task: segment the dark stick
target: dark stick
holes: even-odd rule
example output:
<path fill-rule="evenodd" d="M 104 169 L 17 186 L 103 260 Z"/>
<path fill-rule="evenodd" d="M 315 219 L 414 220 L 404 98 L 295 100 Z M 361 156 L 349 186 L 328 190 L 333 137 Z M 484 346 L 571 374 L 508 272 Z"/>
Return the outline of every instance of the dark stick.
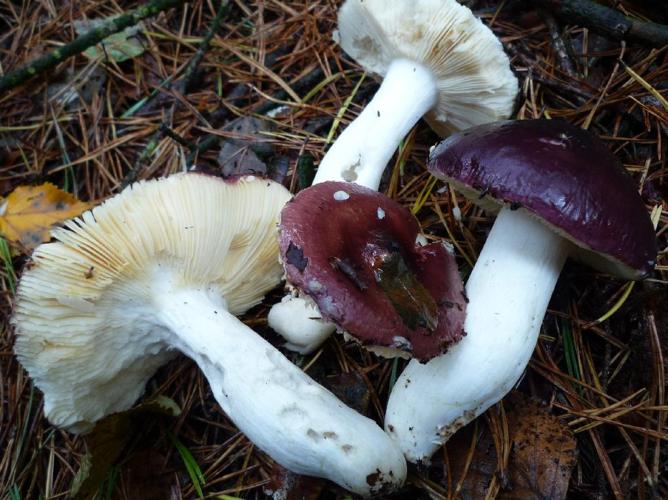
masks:
<path fill-rule="evenodd" d="M 566 74 L 572 77 L 576 76 L 577 72 L 568 52 L 565 42 L 560 33 L 559 28 L 553 16 L 548 12 L 541 9 L 539 13 L 548 28 L 552 40 L 552 44 L 556 52 L 560 67 Z"/>
<path fill-rule="evenodd" d="M 108 21 L 103 25 L 88 32 L 69 43 L 33 61 L 21 68 L 11 72 L 0 78 L 0 92 L 5 92 L 23 83 L 29 79 L 50 69 L 69 58 L 82 52 L 92 46 L 99 43 L 109 36 L 136 24 L 146 18 L 181 4 L 186 0 L 152 0 L 139 8 Z"/>
<path fill-rule="evenodd" d="M 221 4 L 211 25 L 203 40 L 200 44 L 196 53 L 187 66 L 182 78 L 179 83 L 181 88 L 178 90 L 182 93 L 185 93 L 192 82 L 194 76 L 208 48 L 213 37 L 217 31 L 222 20 L 227 10 L 228 4 L 228 0 L 222 0 Z"/>
<path fill-rule="evenodd" d="M 668 45 L 668 26 L 651 22 L 646 22 L 625 16 L 620 12 L 589 0 L 538 0 L 536 1 L 549 9 L 551 13 L 567 22 L 579 24 L 618 40 L 626 39 L 634 40 L 648 45 L 662 47 Z"/>
<path fill-rule="evenodd" d="M 188 141 L 181 136 L 177 134 L 174 130 L 164 123 L 162 123 L 159 128 L 159 131 L 166 136 L 170 138 L 179 144 L 187 148 L 192 151 L 196 149 L 196 145 L 192 142 Z"/>
<path fill-rule="evenodd" d="M 213 37 L 217 31 L 224 16 L 227 11 L 228 4 L 227 0 L 221 0 L 221 4 L 211 24 L 196 53 L 189 62 L 185 70 L 179 79 L 175 84 L 170 83 L 166 87 L 180 93 L 184 93 L 190 85 L 197 70 L 208 48 Z M 126 175 L 121 184 L 121 189 L 136 181 L 144 164 L 155 150 L 163 136 L 166 135 L 181 144 L 189 148 L 191 152 L 197 147 L 193 144 L 189 143 L 178 136 L 164 121 L 159 128 L 153 133 L 145 147 L 138 157 L 130 171 Z M 171 122 L 179 102 L 175 101 L 172 105 L 168 114 L 167 122 Z"/>

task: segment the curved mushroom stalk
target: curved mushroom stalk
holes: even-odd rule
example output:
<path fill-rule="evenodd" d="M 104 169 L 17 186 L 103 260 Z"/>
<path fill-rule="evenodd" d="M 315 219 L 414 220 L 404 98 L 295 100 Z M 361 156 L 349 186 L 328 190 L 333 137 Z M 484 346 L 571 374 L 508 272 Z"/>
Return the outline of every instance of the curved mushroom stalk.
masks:
<path fill-rule="evenodd" d="M 431 70 L 419 63 L 405 59 L 397 59 L 391 63 L 379 89 L 361 113 L 339 136 L 320 163 L 313 184 L 326 181 L 341 181 L 352 182 L 377 190 L 384 170 L 401 141 L 424 114 L 436 104 L 438 91 L 437 82 Z"/>
<path fill-rule="evenodd" d="M 487 209 L 501 207 L 501 211 L 485 244 L 466 287 L 469 300 L 465 325 L 467 336 L 447 353 L 425 365 L 410 363 L 391 392 L 386 419 L 386 428 L 399 442 L 410 461 L 424 460 L 456 430 L 503 397 L 520 376 L 533 351 L 550 296 L 567 255 L 578 258 L 604 271 L 629 279 L 640 279 L 648 275 L 655 266 L 657 251 L 655 231 L 643 202 L 620 162 L 598 138 L 586 131 L 559 120 L 503 121 L 476 127 L 449 137 L 431 152 L 428 168 L 434 175 L 449 182 L 473 202 Z"/>
<path fill-rule="evenodd" d="M 204 290 L 189 289 L 177 291 L 164 288 L 155 299 L 157 321 L 170 332 L 168 341 L 197 363 L 207 378 L 214 396 L 225 413 L 249 439 L 283 466 L 297 473 L 329 479 L 349 490 L 364 496 L 394 490 L 402 484 L 406 474 L 405 460 L 399 450 L 376 423 L 346 406 L 331 393 L 315 382 L 271 345 L 229 312 L 223 299 Z"/>
<path fill-rule="evenodd" d="M 386 431 L 396 440 L 410 462 L 425 462 L 456 431 L 497 402 L 512 388 L 523 372 L 534 349 L 547 306 L 568 253 L 569 243 L 536 219 L 522 210 L 503 209 L 496 220 L 466 286 L 469 300 L 464 328 L 468 335 L 443 355 L 424 364 L 411 361 L 396 383 L 390 395 L 385 420 Z"/>

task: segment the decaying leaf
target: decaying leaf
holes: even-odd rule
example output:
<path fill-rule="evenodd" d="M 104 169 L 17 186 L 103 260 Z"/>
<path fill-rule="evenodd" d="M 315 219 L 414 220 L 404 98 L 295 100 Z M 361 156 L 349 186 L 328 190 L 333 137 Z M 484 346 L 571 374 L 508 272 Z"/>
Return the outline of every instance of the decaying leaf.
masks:
<path fill-rule="evenodd" d="M 577 451 L 575 438 L 570 430 L 563 422 L 533 401 L 520 396 L 520 393 L 515 393 L 511 399 L 512 409 L 508 414 L 508 423 L 511 435 L 512 449 L 510 458 L 509 471 L 512 482 L 512 495 L 500 495 L 504 498 L 531 498 L 556 500 L 565 498 L 572 470 L 576 461 Z"/>
<path fill-rule="evenodd" d="M 80 201 L 70 194 L 48 183 L 37 186 L 18 186 L 6 199 L 0 199 L 0 234 L 12 242 L 17 242 L 26 249 L 29 250 L 50 239 L 49 231 L 53 225 L 76 216 L 85 210 L 89 208 L 89 204 Z"/>
<path fill-rule="evenodd" d="M 163 500 L 171 497 L 171 492 L 173 481 L 173 473 L 164 467 L 167 460 L 166 456 L 157 450 L 148 448 L 140 450 L 132 456 L 128 462 L 123 465 L 121 472 L 122 480 L 118 486 L 123 488 L 115 498 L 135 498 L 140 492 L 142 500 Z"/>
<path fill-rule="evenodd" d="M 138 24 L 127 28 L 106 38 L 99 44 L 86 49 L 84 53 L 89 59 L 96 60 L 108 57 L 118 62 L 121 62 L 141 55 L 146 50 L 136 35 L 145 28 L 142 22 Z M 103 25 L 112 19 L 118 16 L 114 16 L 109 18 L 82 20 L 74 21 L 74 28 L 78 35 L 82 35 Z"/>
<path fill-rule="evenodd" d="M 326 381 L 327 388 L 331 391 L 342 401 L 348 406 L 365 415 L 369 406 L 370 395 L 369 390 L 363 378 L 358 372 L 352 371 L 334 376 L 328 377 Z"/>
<path fill-rule="evenodd" d="M 232 137 L 222 142 L 218 157 L 218 161 L 224 177 L 249 174 L 263 175 L 267 173 L 267 165 L 263 160 L 273 153 L 273 148 L 266 140 L 266 136 L 262 136 L 263 132 L 270 130 L 269 122 L 252 117 L 241 117 L 234 120 L 224 127 L 225 131 L 231 133 Z"/>
<path fill-rule="evenodd" d="M 143 417 L 153 417 L 157 415 L 176 416 L 180 415 L 180 409 L 174 401 L 164 396 L 158 396 L 127 411 L 114 414 L 108 416 L 98 422 L 91 433 L 86 436 L 88 451 L 82 460 L 82 465 L 73 482 L 71 490 L 71 498 L 78 500 L 93 498 L 114 464 L 118 461 L 122 453 L 134 436 L 134 431 Z"/>
<path fill-rule="evenodd" d="M 525 499 L 558 500 L 565 498 L 572 470 L 575 464 L 577 452 L 575 439 L 569 428 L 544 407 L 516 392 L 504 400 L 508 425 L 508 431 L 511 447 L 505 477 L 500 476 L 498 456 L 493 437 L 488 427 L 480 424 L 478 433 L 473 437 L 473 425 L 467 427 L 466 431 L 456 434 L 447 446 L 453 489 L 461 482 L 458 494 L 465 499 L 485 498 L 493 478 L 497 479 L 500 489 L 497 499 Z M 467 469 L 467 461 L 472 439 L 475 439 L 475 447 Z"/>

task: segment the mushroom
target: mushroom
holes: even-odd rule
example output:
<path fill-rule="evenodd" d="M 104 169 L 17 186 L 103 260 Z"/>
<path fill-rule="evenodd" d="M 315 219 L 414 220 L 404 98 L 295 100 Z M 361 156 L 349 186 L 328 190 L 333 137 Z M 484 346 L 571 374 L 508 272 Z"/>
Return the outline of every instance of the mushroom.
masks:
<path fill-rule="evenodd" d="M 17 334 L 15 349 L 17 356 L 44 394 L 44 414 L 53 424 L 77 433 L 89 431 L 95 422 L 110 413 L 128 409 L 142 393 L 151 374 L 179 351 L 194 360 L 208 379 L 213 395 L 223 410 L 246 436 L 276 461 L 296 473 L 327 478 L 356 493 L 367 495 L 399 487 L 405 478 L 406 464 L 399 450 L 376 423 L 342 404 L 334 395 L 317 384 L 260 336 L 235 317 L 260 302 L 264 294 L 279 283 L 283 274 L 277 257 L 276 224 L 278 214 L 291 195 L 277 183 L 248 176 L 229 181 L 197 174 L 181 174 L 160 180 L 138 183 L 52 233 L 57 241 L 39 246 L 20 280 L 13 319 Z"/>
<path fill-rule="evenodd" d="M 452 0 L 347 0 L 339 10 L 338 37 L 344 51 L 370 72 L 383 76 L 382 84 L 376 94 L 362 112 L 339 136 L 319 165 L 313 184 L 329 180 L 353 182 L 377 190 L 384 170 L 401 140 L 423 115 L 432 128 L 442 136 L 458 130 L 508 117 L 511 113 L 518 86 L 500 42 L 492 32 L 467 8 Z M 334 325 L 323 322 L 312 302 L 290 294 L 271 309 L 268 319 L 270 326 L 287 340 L 286 347 L 304 353 L 312 352 L 335 330 Z"/>
<path fill-rule="evenodd" d="M 477 127 L 446 139 L 433 150 L 429 163 L 429 170 L 483 208 L 499 212 L 466 286 L 469 300 L 464 328 L 468 335 L 445 354 L 424 364 L 411 361 L 391 391 L 385 421 L 386 430 L 399 444 L 409 462 L 425 461 L 457 430 L 500 400 L 519 379 L 534 349 L 551 294 L 567 257 L 575 257 L 603 271 L 628 279 L 642 279 L 652 271 L 657 251 L 654 229 L 643 203 L 619 161 L 597 137 L 586 131 L 559 120 L 502 121 Z"/>
<path fill-rule="evenodd" d="M 281 211 L 279 246 L 287 280 L 314 301 L 323 317 L 360 342 L 385 355 L 413 356 L 421 360 L 427 360 L 442 353 L 463 335 L 465 299 L 463 286 L 452 252 L 441 242 L 420 246 L 415 243 L 420 226 L 408 210 L 380 193 L 354 183 L 324 182 L 302 191 Z"/>
<path fill-rule="evenodd" d="M 380 88 L 359 116 L 342 132 L 319 165 L 314 183 L 326 180 L 344 180 L 377 189 L 384 169 L 402 139 L 423 115 L 433 129 L 442 136 L 458 130 L 508 117 L 512 110 L 518 86 L 499 39 L 469 9 L 452 0 L 347 0 L 339 10 L 338 37 L 342 49 L 368 71 L 384 76 Z"/>

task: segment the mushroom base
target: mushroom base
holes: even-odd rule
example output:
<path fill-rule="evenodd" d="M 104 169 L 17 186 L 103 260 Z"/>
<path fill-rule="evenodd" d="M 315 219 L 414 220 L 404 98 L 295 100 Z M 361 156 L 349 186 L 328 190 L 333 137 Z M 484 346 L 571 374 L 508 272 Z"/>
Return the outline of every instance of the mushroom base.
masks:
<path fill-rule="evenodd" d="M 501 399 L 518 381 L 533 352 L 548 304 L 569 250 L 569 243 L 523 210 L 513 211 L 505 207 L 498 216 L 465 288 L 469 300 L 464 328 L 468 335 L 446 353 L 424 364 L 412 360 L 392 388 L 386 413 L 385 428 L 411 462 L 425 462 L 455 432 Z"/>
<path fill-rule="evenodd" d="M 176 290 L 163 286 L 156 304 L 159 311 L 157 321 L 168 329 L 166 341 L 195 361 L 208 379 L 214 396 L 226 414 L 249 439 L 283 466 L 296 473 L 326 478 L 358 494 L 365 496 L 398 488 L 405 481 L 406 465 L 401 452 L 377 424 L 346 406 L 331 393 L 316 383 L 265 340 L 227 311 L 226 304 L 213 290 Z"/>
<path fill-rule="evenodd" d="M 322 319 L 321 315 L 313 300 L 306 296 L 300 296 L 286 295 L 280 302 L 273 305 L 267 318 L 269 326 L 286 340 L 284 347 L 290 350 L 304 354 L 308 354 L 316 350 L 336 329 L 335 325 Z"/>

